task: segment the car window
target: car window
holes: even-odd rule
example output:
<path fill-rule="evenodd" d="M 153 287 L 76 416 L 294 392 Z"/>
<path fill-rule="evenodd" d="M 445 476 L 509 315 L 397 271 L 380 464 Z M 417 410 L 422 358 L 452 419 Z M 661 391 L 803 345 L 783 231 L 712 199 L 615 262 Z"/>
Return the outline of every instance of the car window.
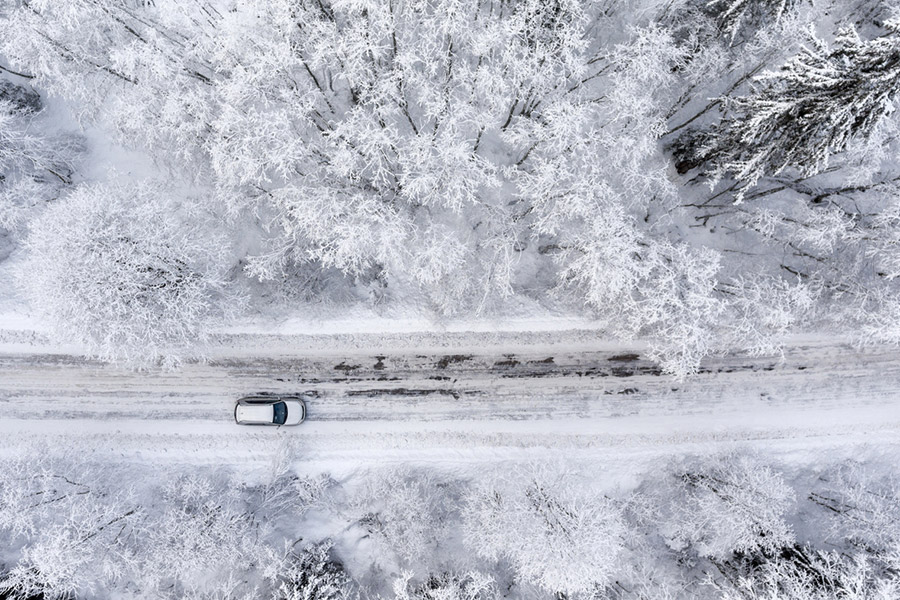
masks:
<path fill-rule="evenodd" d="M 283 402 L 279 402 L 273 405 L 274 412 L 274 416 L 273 423 L 279 425 L 283 425 L 287 418 L 287 405 Z"/>

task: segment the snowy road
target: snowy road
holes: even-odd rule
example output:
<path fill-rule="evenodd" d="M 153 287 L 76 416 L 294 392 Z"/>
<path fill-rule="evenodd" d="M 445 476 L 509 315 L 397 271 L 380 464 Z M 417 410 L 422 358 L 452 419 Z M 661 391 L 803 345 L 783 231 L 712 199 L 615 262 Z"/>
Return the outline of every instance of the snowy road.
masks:
<path fill-rule="evenodd" d="M 274 350 L 256 353 L 221 349 L 205 364 L 189 364 L 174 372 L 135 373 L 71 355 L 6 349 L 0 355 L 0 449 L 44 439 L 43 432 L 81 437 L 114 452 L 221 456 L 223 450 L 270 449 L 287 439 L 321 455 L 355 451 L 468 451 L 475 447 L 573 448 L 633 447 L 743 440 L 771 443 L 800 437 L 831 442 L 896 437 L 900 430 L 900 357 L 894 349 L 807 343 L 787 348 L 786 359 L 728 357 L 708 361 L 699 375 L 686 383 L 675 382 L 633 351 L 592 350 L 560 344 L 534 345 L 523 351 L 501 346 L 406 349 L 392 353 L 374 348 Z M 233 403 L 239 396 L 261 391 L 314 393 L 308 404 L 308 422 L 297 429 L 240 428 L 232 423 Z"/>

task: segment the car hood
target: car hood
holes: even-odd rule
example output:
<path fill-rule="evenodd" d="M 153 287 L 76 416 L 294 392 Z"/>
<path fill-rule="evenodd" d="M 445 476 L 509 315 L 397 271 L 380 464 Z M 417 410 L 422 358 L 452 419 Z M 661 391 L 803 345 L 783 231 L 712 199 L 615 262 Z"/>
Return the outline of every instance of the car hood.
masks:
<path fill-rule="evenodd" d="M 305 408 L 301 402 L 294 400 L 283 400 L 287 406 L 287 417 L 285 425 L 296 425 L 302 422 L 305 416 Z"/>

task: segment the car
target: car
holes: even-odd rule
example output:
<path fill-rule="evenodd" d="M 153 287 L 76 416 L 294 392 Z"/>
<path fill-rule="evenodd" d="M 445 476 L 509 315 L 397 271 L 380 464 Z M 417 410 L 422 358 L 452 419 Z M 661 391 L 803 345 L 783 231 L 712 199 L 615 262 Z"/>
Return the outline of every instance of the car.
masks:
<path fill-rule="evenodd" d="M 297 425 L 303 422 L 306 416 L 306 406 L 304 401 L 300 396 L 292 395 L 281 396 L 277 395 L 259 395 L 245 397 L 238 400 L 234 410 L 235 423 L 243 425 Z"/>

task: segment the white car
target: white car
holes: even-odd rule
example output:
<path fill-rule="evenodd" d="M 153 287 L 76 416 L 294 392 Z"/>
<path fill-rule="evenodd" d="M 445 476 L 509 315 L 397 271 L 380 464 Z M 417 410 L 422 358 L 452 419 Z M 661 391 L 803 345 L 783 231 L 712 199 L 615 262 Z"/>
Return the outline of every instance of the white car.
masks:
<path fill-rule="evenodd" d="M 244 425 L 297 425 L 303 422 L 306 416 L 306 407 L 302 398 L 298 396 L 250 396 L 242 398 L 236 403 L 234 415 L 236 423 Z"/>

